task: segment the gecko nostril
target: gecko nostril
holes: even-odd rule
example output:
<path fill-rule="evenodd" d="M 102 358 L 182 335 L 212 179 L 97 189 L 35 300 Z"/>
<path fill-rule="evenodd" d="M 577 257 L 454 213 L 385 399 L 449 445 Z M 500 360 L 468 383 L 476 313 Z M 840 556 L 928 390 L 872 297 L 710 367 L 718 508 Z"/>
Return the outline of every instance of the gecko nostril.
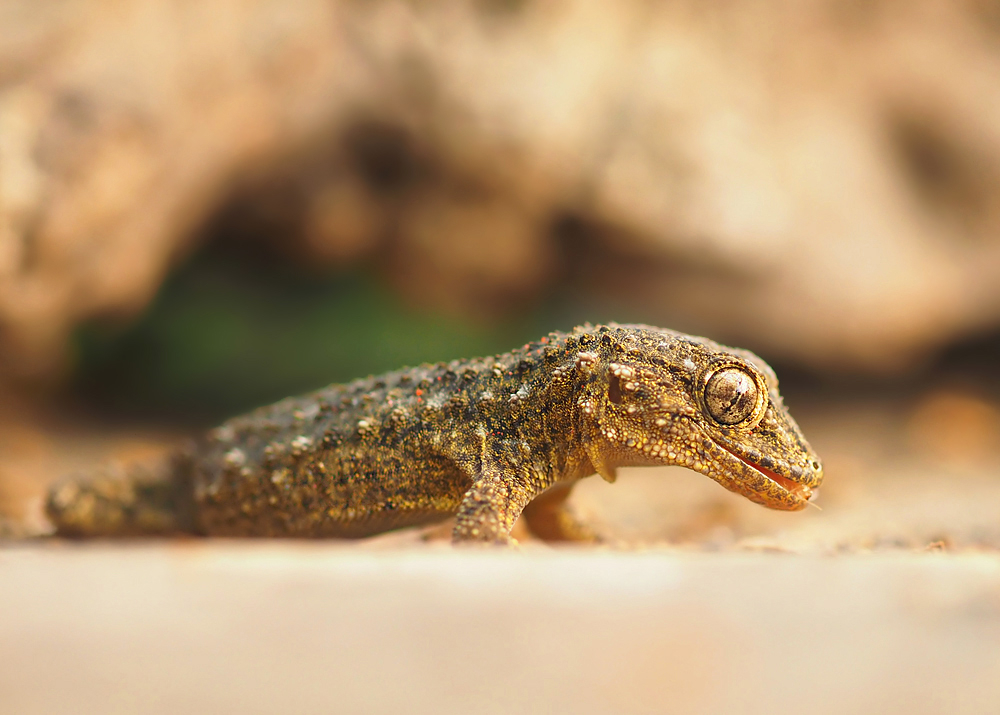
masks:
<path fill-rule="evenodd" d="M 812 460 L 811 462 L 811 466 L 813 470 L 818 471 L 820 470 L 822 466 L 818 460 Z"/>

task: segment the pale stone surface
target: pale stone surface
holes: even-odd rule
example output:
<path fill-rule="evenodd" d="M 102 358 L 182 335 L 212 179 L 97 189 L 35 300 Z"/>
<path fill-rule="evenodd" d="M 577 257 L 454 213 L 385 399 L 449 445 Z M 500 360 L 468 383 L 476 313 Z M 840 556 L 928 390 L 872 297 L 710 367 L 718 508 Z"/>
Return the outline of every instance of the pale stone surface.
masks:
<path fill-rule="evenodd" d="M 216 713 L 220 712 L 373 713 L 661 713 L 982 713 L 995 711 L 1000 701 L 1000 561 L 997 554 L 812 557 L 760 554 L 619 553 L 535 548 L 506 553 L 489 550 L 362 550 L 326 543 L 211 543 L 25 546 L 0 550 L 0 707 L 10 713 Z"/>

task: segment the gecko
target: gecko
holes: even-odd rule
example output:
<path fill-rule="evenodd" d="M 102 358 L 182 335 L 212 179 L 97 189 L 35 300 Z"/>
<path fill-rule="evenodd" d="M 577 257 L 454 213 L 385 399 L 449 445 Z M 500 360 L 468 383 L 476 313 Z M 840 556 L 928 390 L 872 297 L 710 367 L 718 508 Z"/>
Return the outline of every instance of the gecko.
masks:
<path fill-rule="evenodd" d="M 262 408 L 223 423 L 154 468 L 117 472 L 110 468 L 87 479 L 70 479 L 52 487 L 45 508 L 59 535 L 80 537 L 190 534 L 233 537 L 363 537 L 398 528 L 428 524 L 454 517 L 453 542 L 512 543 L 511 528 L 522 515 L 531 534 L 546 540 L 594 540 L 593 531 L 573 515 L 566 501 L 575 482 L 594 474 L 614 483 L 618 467 L 675 465 L 689 468 L 760 505 L 781 510 L 796 511 L 808 506 L 824 476 L 819 459 L 784 406 L 773 369 L 753 353 L 662 328 L 612 323 L 553 333 L 513 351 L 491 357 L 422 365 L 332 386 Z"/>

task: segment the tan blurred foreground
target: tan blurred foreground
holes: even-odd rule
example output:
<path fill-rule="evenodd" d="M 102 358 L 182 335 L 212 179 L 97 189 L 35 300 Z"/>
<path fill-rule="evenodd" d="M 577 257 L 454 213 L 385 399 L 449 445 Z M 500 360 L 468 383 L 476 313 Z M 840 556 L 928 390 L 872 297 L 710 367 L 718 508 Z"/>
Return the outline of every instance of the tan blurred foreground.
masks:
<path fill-rule="evenodd" d="M 810 557 L 752 553 L 695 554 L 664 550 L 635 553 L 529 547 L 517 552 L 432 548 L 424 551 L 360 550 L 333 543 L 212 541 L 126 545 L 50 545 L 0 551 L 0 710 L 12 713 L 408 713 L 783 713 L 995 713 L 1000 694 L 1000 556 L 995 554 Z"/>

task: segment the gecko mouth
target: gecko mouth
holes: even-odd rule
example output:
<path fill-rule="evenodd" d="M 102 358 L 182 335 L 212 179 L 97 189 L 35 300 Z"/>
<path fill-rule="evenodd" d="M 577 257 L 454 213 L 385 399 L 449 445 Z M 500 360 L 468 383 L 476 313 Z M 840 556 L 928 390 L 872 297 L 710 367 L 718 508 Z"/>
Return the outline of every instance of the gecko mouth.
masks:
<path fill-rule="evenodd" d="M 746 459 L 724 445 L 720 445 L 728 452 L 745 464 L 758 472 L 777 485 L 782 489 L 803 500 L 808 501 L 813 497 L 814 493 L 812 489 L 806 485 L 794 481 L 786 477 L 781 476 L 773 471 Z"/>

